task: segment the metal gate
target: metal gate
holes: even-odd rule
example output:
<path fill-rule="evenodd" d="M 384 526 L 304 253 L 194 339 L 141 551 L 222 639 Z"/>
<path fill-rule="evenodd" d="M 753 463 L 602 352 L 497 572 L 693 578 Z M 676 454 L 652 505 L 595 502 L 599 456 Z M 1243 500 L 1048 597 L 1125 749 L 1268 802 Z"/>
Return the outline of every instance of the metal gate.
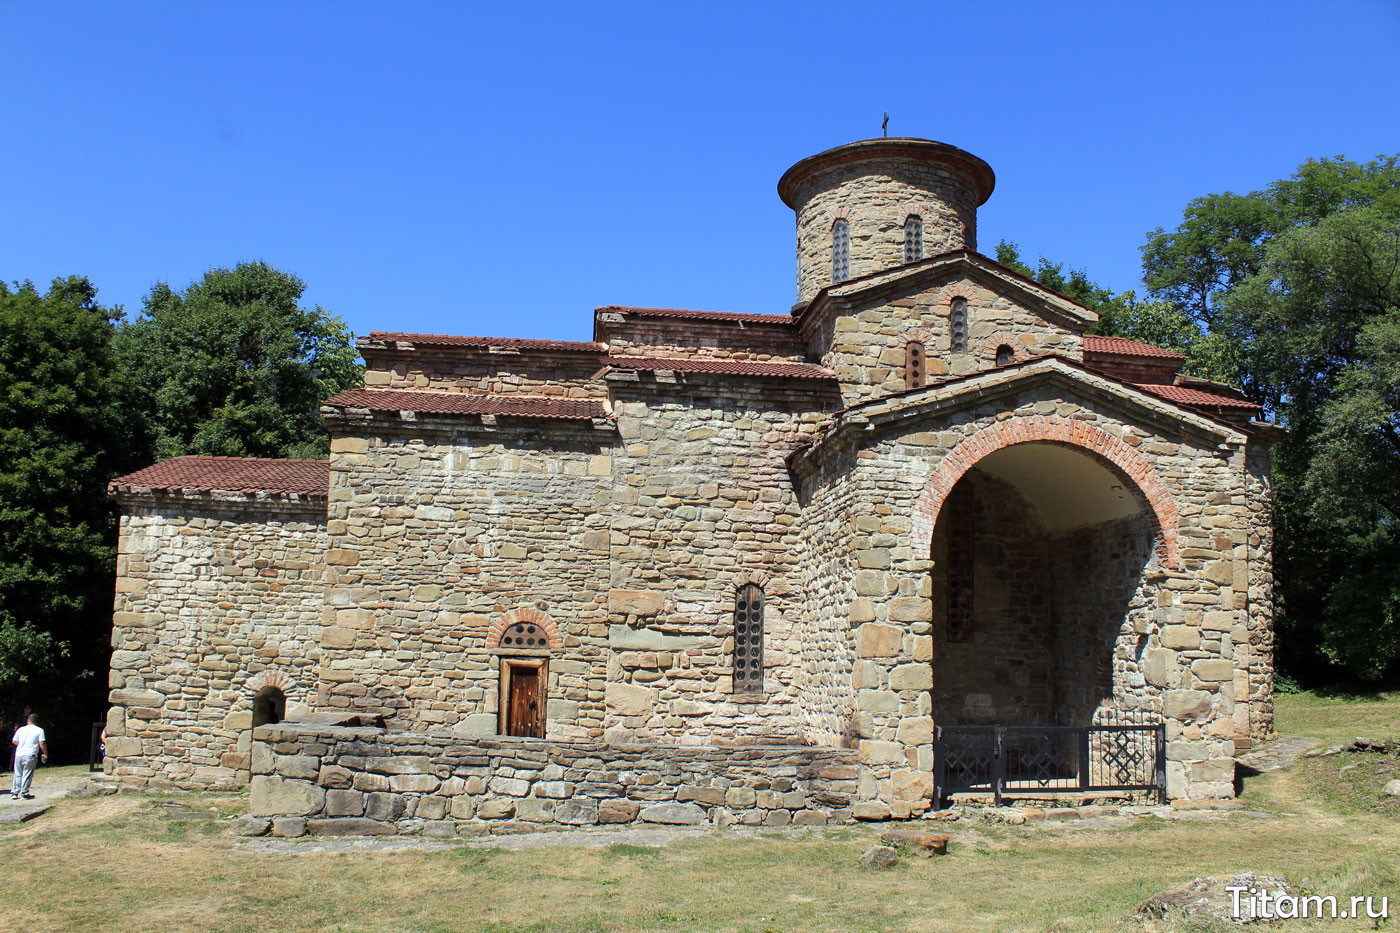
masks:
<path fill-rule="evenodd" d="M 1100 791 L 1157 791 L 1159 802 L 1166 803 L 1165 762 L 1165 724 L 1158 722 L 1149 724 L 1084 726 L 940 726 L 935 728 L 935 805 L 940 807 L 947 796 L 956 793 L 991 793 L 998 807 L 1006 794 L 1027 796 Z"/>

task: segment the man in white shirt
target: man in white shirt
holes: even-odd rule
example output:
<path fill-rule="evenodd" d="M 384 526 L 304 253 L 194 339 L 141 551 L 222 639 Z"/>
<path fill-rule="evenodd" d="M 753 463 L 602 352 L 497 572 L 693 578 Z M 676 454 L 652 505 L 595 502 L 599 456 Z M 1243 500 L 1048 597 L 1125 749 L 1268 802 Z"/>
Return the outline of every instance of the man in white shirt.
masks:
<path fill-rule="evenodd" d="M 27 724 L 15 731 L 11 744 L 15 746 L 15 767 L 11 793 L 12 799 L 33 799 L 34 795 L 29 792 L 34 770 L 40 760 L 47 762 L 47 746 L 45 733 L 37 724 L 38 718 L 37 714 L 29 714 Z"/>

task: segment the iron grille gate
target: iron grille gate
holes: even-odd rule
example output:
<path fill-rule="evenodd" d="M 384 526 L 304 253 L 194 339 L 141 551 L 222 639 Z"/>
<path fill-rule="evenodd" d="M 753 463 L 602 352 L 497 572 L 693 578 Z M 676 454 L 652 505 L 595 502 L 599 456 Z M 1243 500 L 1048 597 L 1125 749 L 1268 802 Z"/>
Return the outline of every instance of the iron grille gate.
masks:
<path fill-rule="evenodd" d="M 1166 803 L 1165 764 L 1165 724 L 1159 723 L 1142 725 L 1052 726 L 940 726 L 935 728 L 935 805 L 941 806 L 948 794 L 991 791 L 996 805 L 1001 806 L 1004 794 L 1050 794 L 1101 791 L 1156 791 L 1161 802 Z"/>

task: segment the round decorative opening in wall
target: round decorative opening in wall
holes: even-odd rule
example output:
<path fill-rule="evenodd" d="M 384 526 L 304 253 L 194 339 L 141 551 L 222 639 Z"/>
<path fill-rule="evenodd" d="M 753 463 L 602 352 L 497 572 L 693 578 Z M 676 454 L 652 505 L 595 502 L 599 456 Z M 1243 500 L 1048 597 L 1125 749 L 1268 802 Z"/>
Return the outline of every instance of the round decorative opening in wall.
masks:
<path fill-rule="evenodd" d="M 507 648 L 526 649 L 538 649 L 542 650 L 548 648 L 548 639 L 545 631 L 534 623 L 524 622 L 519 622 L 507 629 L 500 640 L 500 645 Z"/>

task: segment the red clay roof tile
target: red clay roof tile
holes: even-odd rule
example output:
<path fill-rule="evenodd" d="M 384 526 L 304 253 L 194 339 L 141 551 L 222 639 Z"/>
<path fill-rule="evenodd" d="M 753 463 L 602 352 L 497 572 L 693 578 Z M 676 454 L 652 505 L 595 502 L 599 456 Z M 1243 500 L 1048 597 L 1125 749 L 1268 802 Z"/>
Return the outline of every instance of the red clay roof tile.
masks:
<path fill-rule="evenodd" d="M 792 328 L 796 321 L 789 315 L 751 314 L 731 312 L 699 311 L 680 309 L 618 306 L 604 306 L 596 309 L 594 313 L 619 313 L 640 316 L 722 321 L 740 323 L 779 325 L 786 328 Z"/>
<path fill-rule="evenodd" d="M 599 353 L 605 349 L 601 344 L 590 342 L 564 341 L 518 338 L 502 338 L 392 332 L 373 332 L 356 343 L 362 346 L 368 341 L 409 343 L 417 347 L 459 347 L 482 348 L 496 347 L 525 350 L 551 350 L 586 353 Z"/>
<path fill-rule="evenodd" d="M 1119 337 L 1092 335 L 1083 336 L 1083 350 L 1087 353 L 1098 353 L 1125 356 L 1155 357 L 1177 359 L 1186 359 L 1186 355 L 1139 341 Z"/>
<path fill-rule="evenodd" d="M 717 358 L 701 358 L 609 357 L 604 360 L 604 368 L 637 371 L 673 371 L 828 381 L 833 381 L 836 377 L 832 371 L 813 364 L 789 362 L 745 361 Z"/>
<path fill-rule="evenodd" d="M 206 456 L 184 456 L 164 461 L 112 480 L 108 487 L 111 492 L 131 492 L 140 490 L 256 493 L 323 498 L 327 495 L 329 466 L 327 460 L 308 460 Z"/>
<path fill-rule="evenodd" d="M 1239 399 L 1174 385 L 1138 384 L 1136 388 L 1184 405 L 1254 410 L 1260 409 L 1258 405 Z"/>
<path fill-rule="evenodd" d="M 411 411 L 436 414 L 467 414 L 549 419 L 584 420 L 607 417 L 603 402 L 595 399 L 550 398 L 530 396 L 485 396 L 446 392 L 418 392 L 372 389 L 354 389 L 341 392 L 325 401 L 322 406 L 349 408 L 364 408 L 374 411 Z"/>

